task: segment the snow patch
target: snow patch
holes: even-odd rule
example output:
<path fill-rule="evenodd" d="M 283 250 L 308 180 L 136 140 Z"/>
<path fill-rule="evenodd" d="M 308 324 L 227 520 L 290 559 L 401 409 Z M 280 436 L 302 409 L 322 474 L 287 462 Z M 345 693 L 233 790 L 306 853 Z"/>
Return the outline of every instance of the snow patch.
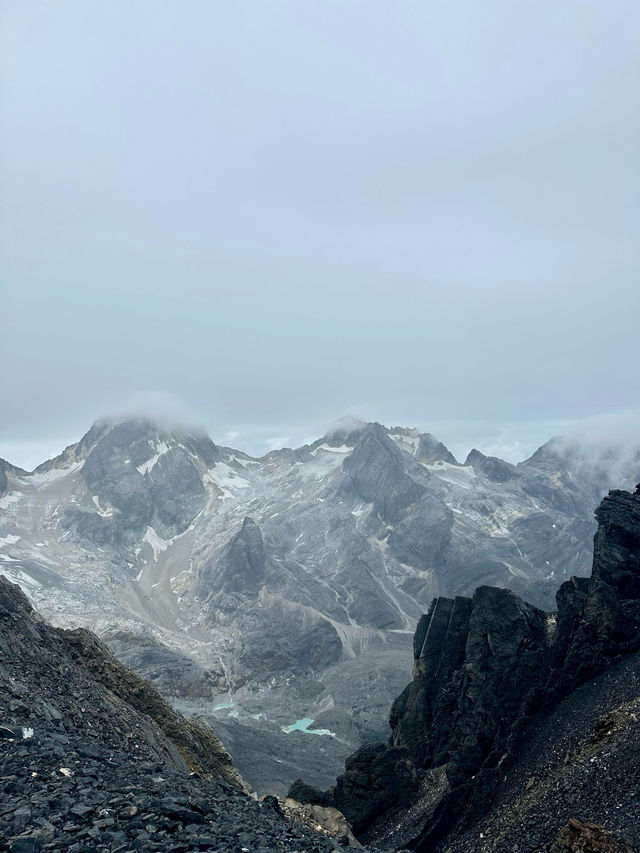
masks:
<path fill-rule="evenodd" d="M 98 514 L 102 517 L 111 517 L 115 514 L 113 510 L 105 509 L 101 506 L 99 496 L 95 495 L 91 497 L 98 511 Z"/>
<path fill-rule="evenodd" d="M 54 468 L 42 473 L 30 475 L 27 481 L 30 484 L 38 486 L 46 486 L 70 475 L 82 467 L 83 462 L 76 462 L 65 468 Z"/>
<path fill-rule="evenodd" d="M 342 454 L 346 454 L 352 452 L 353 448 L 343 444 L 343 445 L 336 447 L 331 446 L 325 443 L 326 444 L 319 445 L 318 447 L 311 451 L 311 455 L 315 456 L 321 450 L 326 452 Z"/>
<path fill-rule="evenodd" d="M 473 481 L 477 479 L 477 475 L 472 466 L 459 466 L 442 461 L 432 464 L 420 463 L 428 470 L 440 479 L 451 484 L 456 485 L 466 490 L 471 489 L 474 485 Z"/>
<path fill-rule="evenodd" d="M 404 450 L 412 455 L 416 455 L 420 440 L 420 435 L 408 435 L 389 433 L 389 437 L 404 449 Z"/>
<path fill-rule="evenodd" d="M 10 581 L 19 585 L 24 593 L 31 598 L 31 593 L 42 586 L 38 581 L 17 567 L 10 567 L 3 563 L 0 566 L 0 576 L 4 576 Z"/>
<path fill-rule="evenodd" d="M 152 470 L 162 455 L 168 452 L 169 446 L 163 441 L 159 442 L 156 442 L 155 446 L 156 454 L 136 468 L 141 475 L 144 475 Z"/>
<path fill-rule="evenodd" d="M 20 537 L 16 535 L 12 534 L 8 534 L 5 536 L 0 538 L 0 547 L 4 544 L 12 545 L 20 541 Z"/>
<path fill-rule="evenodd" d="M 166 550 L 173 540 L 165 540 L 158 536 L 153 527 L 148 526 L 143 537 L 143 541 L 150 545 L 153 551 L 154 561 L 158 562 L 158 555 Z"/>
<path fill-rule="evenodd" d="M 205 482 L 211 483 L 218 487 L 222 492 L 222 496 L 223 500 L 230 497 L 234 497 L 234 490 L 243 490 L 252 488 L 251 483 L 242 477 L 230 466 L 223 462 L 217 462 L 207 473 L 205 477 Z"/>

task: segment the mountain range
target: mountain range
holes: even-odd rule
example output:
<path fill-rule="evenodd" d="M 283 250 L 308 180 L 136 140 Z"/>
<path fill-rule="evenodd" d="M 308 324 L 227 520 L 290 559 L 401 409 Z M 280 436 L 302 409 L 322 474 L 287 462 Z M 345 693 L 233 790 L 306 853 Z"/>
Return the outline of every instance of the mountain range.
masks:
<path fill-rule="evenodd" d="M 100 421 L 77 443 L 29 473 L 0 460 L 0 573 L 19 584 L 36 607 L 55 625 L 96 630 L 121 660 L 149 679 L 181 710 L 211 719 L 238 767 L 258 790 L 282 793 L 300 775 L 318 787 L 329 785 L 346 755 L 365 741 L 386 736 L 388 708 L 410 678 L 410 651 L 415 625 L 435 597 L 471 596 L 479 585 L 513 590 L 534 607 L 552 609 L 557 588 L 572 575 L 587 576 L 592 562 L 593 510 L 611 486 L 631 487 L 640 477 L 640 451 L 625 455 L 625 477 L 621 481 L 618 450 L 597 454 L 575 442 L 554 438 L 517 466 L 472 450 L 462 464 L 431 434 L 375 423 L 346 425 L 301 448 L 276 450 L 260 458 L 217 444 L 199 431 L 133 418 Z"/>

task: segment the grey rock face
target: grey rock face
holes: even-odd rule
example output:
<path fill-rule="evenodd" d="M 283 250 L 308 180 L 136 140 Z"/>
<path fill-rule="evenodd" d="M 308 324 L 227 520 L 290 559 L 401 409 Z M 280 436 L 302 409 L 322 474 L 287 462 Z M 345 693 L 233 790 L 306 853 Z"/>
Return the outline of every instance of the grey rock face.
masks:
<path fill-rule="evenodd" d="M 592 576 L 588 579 L 571 579 L 558 590 L 558 614 L 550 614 L 528 605 L 508 590 L 480 586 L 472 598 L 436 599 L 414 633 L 414 679 L 393 704 L 390 720 L 392 734 L 389 746 L 376 746 L 376 762 L 387 760 L 384 779 L 376 780 L 369 770 L 371 759 L 367 752 L 357 752 L 348 759 L 346 777 L 340 777 L 334 792 L 323 795 L 336 803 L 343 778 L 356 780 L 358 797 L 341 801 L 345 816 L 362 828 L 380 821 L 380 811 L 395 807 L 381 802 L 381 791 L 392 788 L 408 771 L 396 767 L 394 749 L 403 748 L 421 779 L 438 768 L 446 773 L 448 785 L 443 788 L 436 808 L 429 801 L 428 818 L 411 846 L 423 851 L 448 847 L 452 839 L 484 817 L 494 792 L 516 760 L 531 731 L 543 730 L 545 717 L 567 696 L 590 680 L 640 652 L 640 486 L 635 494 L 612 490 L 598 507 Z M 626 723 L 630 711 L 626 706 L 603 717 L 599 737 Z M 605 813 L 609 815 L 618 799 L 624 798 L 620 778 L 604 793 Z M 410 806 L 420 814 L 416 787 Z M 404 822 L 395 811 L 393 821 L 399 828 Z M 637 759 L 637 735 L 631 738 Z M 555 756 L 545 756 L 540 763 L 557 760 Z M 535 778 L 527 784 L 527 790 L 535 784 Z M 549 846 L 556 833 L 546 839 Z M 564 764 L 572 763 L 568 753 Z"/>
<path fill-rule="evenodd" d="M 433 435 L 427 433 L 421 435 L 419 441 L 416 453 L 417 460 L 425 464 L 433 464 L 437 462 L 446 462 L 453 465 L 458 465 L 457 461 L 453 455 L 443 443 L 438 441 Z"/>
<path fill-rule="evenodd" d="M 506 462 L 496 457 L 490 456 L 486 456 L 476 449 L 472 449 L 468 455 L 464 465 L 471 465 L 476 473 L 486 476 L 489 480 L 499 483 L 506 482 L 519 476 L 516 466 Z"/>
<path fill-rule="evenodd" d="M 453 514 L 439 494 L 426 494 L 417 504 L 414 512 L 394 527 L 387 537 L 387 543 L 392 554 L 404 563 L 425 571 L 436 571 L 446 563 L 448 549 L 451 544 L 451 535 L 453 524 Z"/>
<path fill-rule="evenodd" d="M 182 447 L 170 447 L 158 456 L 158 444 L 166 446 L 151 423 L 143 421 L 131 421 L 114 426 L 91 450 L 82 469 L 82 475 L 89 489 L 127 519 L 129 526 L 142 529 L 149 525 L 156 527 L 160 535 L 166 538 L 182 533 L 205 504 L 205 491 L 200 474 L 192 456 Z"/>
<path fill-rule="evenodd" d="M 373 504 L 374 509 L 383 520 L 391 523 L 399 521 L 405 510 L 423 494 L 424 488 L 406 473 L 401 452 L 389 438 L 384 428 L 379 424 L 370 424 L 359 439 L 352 454 L 346 459 L 343 468 L 345 479 L 342 488 L 346 490 L 352 489 L 355 494 L 363 500 Z"/>
<path fill-rule="evenodd" d="M 218 716 L 254 724 L 254 714 L 265 714 L 279 731 L 301 718 L 323 719 L 331 708 L 332 720 L 322 725 L 354 747 L 385 730 L 388 703 L 406 685 L 410 638 L 418 620 L 434 598 L 472 597 L 478 585 L 509 588 L 537 607 L 551 607 L 557 587 L 573 573 L 587 575 L 592 555 L 593 508 L 608 487 L 615 460 L 589 467 L 589 455 L 552 441 L 519 467 L 472 454 L 470 464 L 460 465 L 438 440 L 415 430 L 369 424 L 337 430 L 308 446 L 271 452 L 259 460 L 213 443 L 203 435 L 139 420 L 97 423 L 81 441 L 30 474 L 7 473 L 7 494 L 0 499 L 0 572 L 20 582 L 42 609 L 61 624 L 91 626 L 109 637 L 120 632 L 119 653 L 173 695 L 203 698 L 208 688 L 199 673 L 211 673 L 218 705 L 234 704 Z M 387 679 L 375 678 L 374 656 L 384 657 Z M 193 679 L 175 681 L 182 654 Z M 320 683 L 317 700 L 295 685 Z M 351 689 L 354 678 L 366 695 L 366 702 Z M 152 636 L 154 644 L 140 643 L 138 638 Z M 367 667 L 371 680 L 359 680 Z"/>
<path fill-rule="evenodd" d="M 221 560 L 203 568 L 200 574 L 198 587 L 201 595 L 209 597 L 215 594 L 226 594 L 235 593 L 241 596 L 256 597 L 264 581 L 266 561 L 264 545 L 260 529 L 248 515 L 244 520 L 240 531 L 229 543 Z"/>
<path fill-rule="evenodd" d="M 163 695 L 183 699 L 205 699 L 211 701 L 213 697 L 227 689 L 222 672 L 206 670 L 188 656 L 164 646 L 149 634 L 135 634 L 130 632 L 113 630 L 105 632 L 102 637 L 116 657 L 126 665 L 155 685 Z"/>

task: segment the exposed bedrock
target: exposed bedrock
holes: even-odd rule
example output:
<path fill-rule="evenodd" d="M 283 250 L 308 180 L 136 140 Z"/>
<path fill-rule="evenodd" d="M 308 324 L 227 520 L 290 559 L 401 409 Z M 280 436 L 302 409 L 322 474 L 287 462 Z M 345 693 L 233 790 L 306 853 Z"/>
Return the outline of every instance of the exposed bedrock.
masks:
<path fill-rule="evenodd" d="M 469 825 L 491 800 L 491 793 L 515 759 L 524 734 L 537 726 L 562 697 L 640 648 L 640 485 L 635 492 L 611 491 L 596 510 L 597 529 L 591 578 L 566 581 L 557 593 L 557 613 L 547 613 L 524 602 L 509 590 L 479 586 L 472 598 L 437 598 L 414 632 L 414 678 L 393 704 L 390 719 L 392 734 L 388 744 L 369 745 L 348 758 L 345 772 L 322 798 L 338 806 L 358 831 L 384 823 L 384 813 L 399 814 L 399 790 L 415 802 L 419 783 L 440 767 L 449 783 L 438 788 L 436 800 L 429 805 L 427 822 L 413 837 L 411 846 L 434 851 L 455 825 Z"/>
<path fill-rule="evenodd" d="M 343 465 L 345 481 L 342 485 L 343 490 L 353 493 L 366 502 L 371 502 L 380 518 L 388 523 L 395 523 L 401 519 L 406 509 L 424 494 L 424 487 L 411 478 L 406 471 L 406 461 L 395 443 L 388 437 L 387 432 L 379 423 L 368 424 L 350 456 L 345 461 Z"/>

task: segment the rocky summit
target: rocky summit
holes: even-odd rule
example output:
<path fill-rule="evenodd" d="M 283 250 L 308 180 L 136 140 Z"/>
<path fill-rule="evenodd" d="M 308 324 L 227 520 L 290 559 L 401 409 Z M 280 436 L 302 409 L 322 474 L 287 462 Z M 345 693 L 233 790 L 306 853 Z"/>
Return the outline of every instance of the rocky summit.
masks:
<path fill-rule="evenodd" d="M 393 704 L 390 718 L 391 736 L 388 742 L 366 745 L 347 759 L 344 775 L 325 793 L 297 781 L 290 793 L 302 800 L 340 807 L 364 843 L 433 851 L 493 853 L 512 851 L 640 851 L 640 499 L 640 485 L 635 492 L 611 491 L 598 508 L 591 577 L 571 579 L 559 587 L 556 612 L 544 612 L 504 589 L 479 586 L 472 598 L 436 598 L 414 633 L 414 678 Z"/>
<path fill-rule="evenodd" d="M 317 831 L 327 816 L 324 809 L 311 813 L 299 804 L 288 801 L 287 808 L 297 821 L 291 821 L 274 797 L 260 803 L 249 795 L 250 789 L 232 765 L 228 754 L 208 726 L 178 715 L 150 684 L 118 662 L 106 646 L 87 630 L 66 631 L 49 626 L 33 609 L 18 587 L 0 577 L 0 848 L 17 853 L 56 851 L 67 853 L 115 853 L 119 851 L 229 851 L 234 853 L 288 851 L 315 853 L 341 849 L 329 832 L 349 842 L 350 829 L 342 817 L 331 813 L 328 831 Z"/>
<path fill-rule="evenodd" d="M 535 611 L 552 608 L 557 588 L 572 575 L 588 575 L 592 558 L 593 510 L 610 487 L 638 482 L 640 453 L 613 448 L 605 453 L 569 440 L 553 439 L 518 466 L 473 450 L 462 464 L 434 435 L 372 422 L 339 426 L 309 445 L 270 452 L 259 459 L 216 443 L 199 431 L 136 418 L 99 421 L 80 441 L 29 473 L 0 461 L 0 574 L 21 585 L 39 611 L 58 627 L 86 627 L 103 638 L 121 660 L 152 681 L 177 708 L 213 721 L 240 770 L 260 793 L 282 794 L 303 771 L 316 787 L 327 787 L 354 748 L 386 736 L 388 707 L 410 679 L 411 640 L 417 622 L 434 597 L 440 600 L 432 634 L 450 606 L 443 599 L 471 598 L 479 586 L 510 589 L 528 603 L 507 605 L 511 597 L 485 592 L 475 599 L 473 619 L 499 620 L 501 605 L 519 610 L 512 618 L 531 629 L 532 654 L 545 639 L 546 621 Z M 465 604 L 457 603 L 452 625 L 464 623 Z M 497 627 L 490 632 L 496 645 L 503 642 Z"/>

